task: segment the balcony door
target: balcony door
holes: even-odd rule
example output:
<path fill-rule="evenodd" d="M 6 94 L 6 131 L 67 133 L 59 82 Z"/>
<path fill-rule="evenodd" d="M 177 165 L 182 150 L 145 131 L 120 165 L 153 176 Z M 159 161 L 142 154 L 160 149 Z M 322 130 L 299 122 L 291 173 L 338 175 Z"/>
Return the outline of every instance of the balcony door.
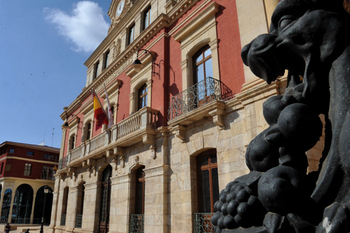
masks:
<path fill-rule="evenodd" d="M 103 172 L 101 194 L 100 218 L 99 231 L 101 233 L 105 233 L 109 232 L 109 217 L 110 205 L 111 187 L 111 183 L 110 179 L 112 172 L 112 168 L 109 164 Z"/>
<path fill-rule="evenodd" d="M 135 192 L 133 197 L 134 201 L 134 208 L 131 215 L 130 216 L 130 227 L 129 232 L 132 233 L 143 233 L 144 231 L 144 219 L 145 197 L 145 179 L 144 166 L 142 166 L 135 171 L 135 175 L 134 182 Z"/>
<path fill-rule="evenodd" d="M 197 186 L 198 208 L 198 213 L 194 213 L 194 226 L 195 232 L 214 232 L 214 228 L 210 221 L 212 216 L 214 213 L 214 203 L 218 200 L 219 196 L 218 173 L 217 159 L 216 154 L 216 150 L 212 149 L 205 152 L 197 156 L 196 162 L 197 174 Z"/>
<path fill-rule="evenodd" d="M 196 86 L 195 91 L 196 98 L 197 102 L 197 106 L 200 106 L 202 104 L 207 102 L 209 97 L 211 96 L 213 88 L 211 86 L 210 78 L 213 77 L 212 57 L 211 52 L 209 45 L 206 45 L 196 53 L 193 57 L 194 72 L 193 77 L 193 85 Z"/>

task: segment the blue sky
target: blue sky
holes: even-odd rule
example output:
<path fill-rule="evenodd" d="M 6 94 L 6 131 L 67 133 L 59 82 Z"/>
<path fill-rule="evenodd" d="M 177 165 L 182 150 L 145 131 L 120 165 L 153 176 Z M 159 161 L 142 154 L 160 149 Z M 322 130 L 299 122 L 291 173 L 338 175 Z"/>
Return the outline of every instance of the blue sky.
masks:
<path fill-rule="evenodd" d="M 60 118 L 64 106 L 68 106 L 80 93 L 86 82 L 86 68 L 83 64 L 107 34 L 110 21 L 107 15 L 111 0 L 80 1 L 72 0 L 0 0 L 0 126 L 0 142 L 9 141 L 37 144 L 43 143 L 48 146 L 60 147 L 62 134 L 61 126 L 63 122 Z"/>

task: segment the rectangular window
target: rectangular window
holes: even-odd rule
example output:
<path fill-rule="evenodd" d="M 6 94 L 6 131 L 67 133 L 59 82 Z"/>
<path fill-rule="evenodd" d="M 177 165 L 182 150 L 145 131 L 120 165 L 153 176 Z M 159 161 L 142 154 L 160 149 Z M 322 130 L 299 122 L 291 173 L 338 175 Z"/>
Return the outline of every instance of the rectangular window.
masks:
<path fill-rule="evenodd" d="M 143 15 L 143 30 L 147 28 L 151 23 L 151 7 L 150 7 L 146 9 Z"/>
<path fill-rule="evenodd" d="M 110 51 L 109 50 L 104 54 L 104 58 L 103 69 L 107 68 L 109 59 L 109 55 Z"/>
<path fill-rule="evenodd" d="M 132 43 L 134 39 L 134 35 L 135 25 L 134 23 L 129 29 L 128 34 L 128 45 Z"/>
<path fill-rule="evenodd" d="M 57 162 L 58 161 L 58 157 L 56 155 L 52 155 L 46 154 L 44 156 L 44 160 L 51 161 L 53 161 Z"/>
<path fill-rule="evenodd" d="M 43 166 L 41 175 L 41 179 L 55 180 L 54 179 L 54 175 L 53 177 L 54 172 L 52 171 L 54 171 L 53 167 L 45 166 Z"/>
<path fill-rule="evenodd" d="M 11 164 L 6 164 L 5 169 L 5 171 L 10 171 L 11 169 Z"/>
<path fill-rule="evenodd" d="M 14 153 L 15 151 L 14 147 L 13 149 L 12 147 L 10 150 L 9 148 L 9 153 Z"/>
<path fill-rule="evenodd" d="M 3 171 L 4 163 L 5 162 L 1 163 L 0 174 L 3 174 Z"/>
<path fill-rule="evenodd" d="M 30 164 L 26 163 L 25 165 L 24 176 L 31 176 L 31 174 L 32 164 Z"/>
<path fill-rule="evenodd" d="M 94 66 L 93 80 L 97 78 L 99 71 L 99 61 L 97 61 Z"/>
<path fill-rule="evenodd" d="M 34 152 L 32 151 L 27 151 L 27 155 L 32 156 L 34 155 Z"/>

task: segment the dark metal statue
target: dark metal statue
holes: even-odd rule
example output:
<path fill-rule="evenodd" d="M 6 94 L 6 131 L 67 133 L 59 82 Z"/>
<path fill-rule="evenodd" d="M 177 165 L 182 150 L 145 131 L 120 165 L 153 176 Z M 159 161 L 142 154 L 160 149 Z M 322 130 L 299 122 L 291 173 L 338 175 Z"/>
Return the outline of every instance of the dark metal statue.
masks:
<path fill-rule="evenodd" d="M 259 77 L 270 83 L 274 81 L 288 69 L 288 85 L 283 96 L 275 96 L 268 99 L 263 106 L 263 113 L 269 127 L 250 142 L 246 152 L 246 163 L 251 172 L 233 181 L 220 193 L 220 197 L 214 207 L 215 213 L 211 220 L 215 227 L 216 232 L 253 233 L 341 233 L 350 232 L 350 16 L 344 9 L 343 3 L 349 0 L 281 0 L 273 14 L 270 33 L 259 36 L 242 49 L 242 57 L 245 64 Z M 314 146 L 321 136 L 323 125 L 319 117 L 320 113 L 325 115 L 325 146 L 320 163 L 319 171 L 307 174 L 308 161 L 305 152 Z"/>

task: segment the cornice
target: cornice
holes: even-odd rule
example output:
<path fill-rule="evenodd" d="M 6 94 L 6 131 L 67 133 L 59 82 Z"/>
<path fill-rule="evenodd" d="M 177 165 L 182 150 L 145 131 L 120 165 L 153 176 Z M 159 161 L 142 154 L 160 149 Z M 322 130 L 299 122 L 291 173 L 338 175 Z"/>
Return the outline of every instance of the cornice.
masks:
<path fill-rule="evenodd" d="M 26 148 L 33 149 L 37 150 L 50 152 L 55 153 L 59 153 L 59 148 L 50 147 L 46 146 L 37 145 L 22 143 L 6 141 L 1 144 L 0 143 L 0 147 L 2 147 L 6 145 L 10 145 L 15 146 Z"/>
<path fill-rule="evenodd" d="M 163 29 L 170 26 L 173 23 L 189 10 L 198 0 L 185 0 L 187 1 L 180 2 L 167 14 L 162 14 L 158 16 L 156 20 L 154 20 L 148 28 L 142 31 L 140 35 L 130 45 L 118 55 L 110 65 L 87 87 L 83 89 L 81 93 L 67 108 L 66 112 L 63 112 L 60 116 L 62 120 L 65 120 L 66 114 L 70 115 L 76 111 L 82 104 L 85 99 L 89 97 L 92 89 L 101 90 L 101 86 L 105 81 L 107 85 L 129 67 L 133 61 L 133 58 L 137 50 L 143 46 L 151 40 L 153 36 Z M 137 11 L 144 2 L 145 1 L 136 1 L 129 11 L 130 17 L 125 17 L 121 19 L 117 26 L 115 26 L 92 54 L 83 64 L 89 68 L 95 61 L 114 41 L 125 27 L 130 20 L 138 11 Z"/>
<path fill-rule="evenodd" d="M 193 24 L 197 25 L 201 23 L 206 18 L 210 16 L 218 11 L 219 5 L 211 0 L 206 0 L 185 18 L 179 23 L 170 31 L 169 30 L 169 35 L 175 34 L 174 35 L 176 41 L 180 40 L 176 38 L 181 36 L 183 33 L 188 31 L 187 27 L 194 27 Z M 192 21 L 197 14 L 199 15 L 196 17 L 194 22 L 192 22 Z M 202 11 L 204 8 L 204 12 Z"/>

